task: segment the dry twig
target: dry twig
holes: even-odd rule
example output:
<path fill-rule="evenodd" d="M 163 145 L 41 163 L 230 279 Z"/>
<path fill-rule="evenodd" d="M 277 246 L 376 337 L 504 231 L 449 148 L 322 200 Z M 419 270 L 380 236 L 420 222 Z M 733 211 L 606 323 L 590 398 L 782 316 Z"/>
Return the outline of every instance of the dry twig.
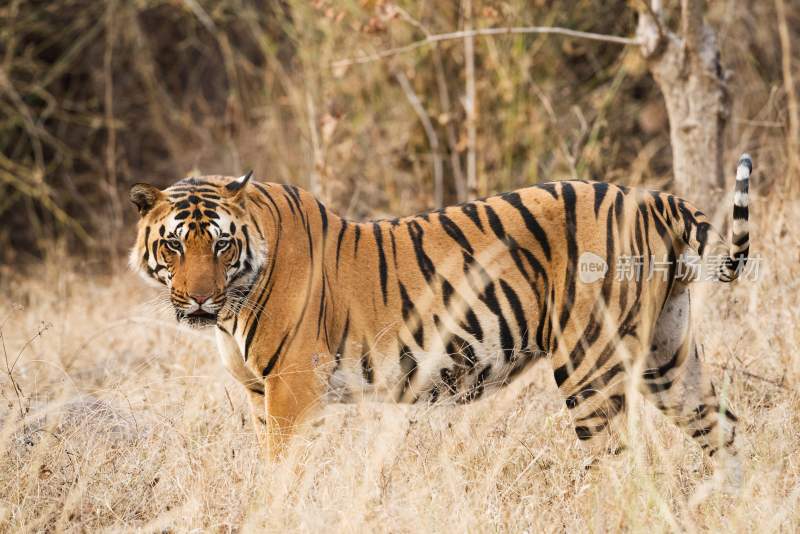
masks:
<path fill-rule="evenodd" d="M 401 71 L 395 72 L 395 77 L 403 90 L 409 103 L 414 110 L 423 126 L 430 146 L 433 165 L 434 185 L 434 203 L 437 208 L 443 207 L 443 171 L 441 158 L 439 152 L 439 140 L 429 116 L 406 76 Z"/>
<path fill-rule="evenodd" d="M 800 157 L 798 153 L 800 149 L 800 107 L 798 103 L 793 76 L 790 37 L 784 0 L 775 0 L 775 4 L 778 18 L 778 30 L 781 46 L 782 68 L 784 87 L 787 97 L 788 119 L 789 130 L 786 141 L 789 164 L 789 171 L 787 175 L 787 189 L 791 192 L 794 188 L 794 184 L 791 180 L 800 169 Z"/>
<path fill-rule="evenodd" d="M 477 160 L 476 149 L 477 139 L 476 124 L 477 120 L 476 111 L 476 99 L 474 55 L 474 35 L 471 28 L 472 8 L 471 0 L 466 0 L 464 9 L 466 30 L 464 36 L 465 74 L 465 92 L 464 105 L 466 113 L 467 145 L 467 189 L 470 200 L 478 197 L 477 172 Z"/>
<path fill-rule="evenodd" d="M 745 370 L 726 365 L 718 364 L 711 362 L 706 362 L 706 364 L 719 369 L 736 373 L 748 378 L 770 384 L 781 389 L 788 390 L 788 388 L 784 383 L 784 378 L 782 377 L 779 381 L 774 379 L 767 378 Z"/>
<path fill-rule="evenodd" d="M 587 32 L 552 26 L 529 26 L 523 27 L 485 28 L 459 31 L 428 36 L 424 39 L 402 46 L 381 51 L 358 58 L 347 58 L 336 61 L 331 64 L 332 69 L 340 69 L 351 65 L 369 63 L 418 49 L 425 46 L 445 41 L 464 39 L 468 37 L 520 34 L 551 34 L 606 42 L 624 45 L 640 45 L 640 41 L 636 38 L 631 38 Z"/>

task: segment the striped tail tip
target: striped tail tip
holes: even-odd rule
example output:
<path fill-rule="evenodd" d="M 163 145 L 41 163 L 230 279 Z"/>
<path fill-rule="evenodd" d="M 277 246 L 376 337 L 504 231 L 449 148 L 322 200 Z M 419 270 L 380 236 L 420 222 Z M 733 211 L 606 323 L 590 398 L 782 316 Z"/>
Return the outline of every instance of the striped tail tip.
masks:
<path fill-rule="evenodd" d="M 748 216 L 747 207 L 750 202 L 749 194 L 750 190 L 750 175 L 753 171 L 753 161 L 749 154 L 742 154 L 736 166 L 736 185 L 733 196 L 733 216 L 734 226 L 736 226 L 736 221 L 746 221 Z M 735 227 L 733 233 L 737 233 Z"/>
<path fill-rule="evenodd" d="M 740 157 L 737 164 L 737 180 L 741 180 L 749 178 L 750 174 L 752 171 L 753 165 L 751 156 L 747 153 L 743 153 Z"/>
<path fill-rule="evenodd" d="M 726 278 L 735 279 L 747 261 L 749 253 L 749 181 L 753 167 L 752 159 L 749 154 L 745 153 L 738 160 L 736 172 L 736 180 L 733 205 L 732 243 Z"/>
<path fill-rule="evenodd" d="M 749 204 L 749 180 L 753 167 L 753 163 L 751 157 L 745 153 L 738 160 L 736 172 L 736 181 L 734 193 L 734 211 L 733 215 L 734 221 L 739 220 L 746 220 L 748 216 L 747 208 Z"/>

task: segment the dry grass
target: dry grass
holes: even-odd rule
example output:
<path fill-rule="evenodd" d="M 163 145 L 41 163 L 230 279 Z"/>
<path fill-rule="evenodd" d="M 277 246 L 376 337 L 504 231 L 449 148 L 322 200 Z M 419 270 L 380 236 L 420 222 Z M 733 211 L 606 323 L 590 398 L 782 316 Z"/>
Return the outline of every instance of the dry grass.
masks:
<path fill-rule="evenodd" d="M 470 126 L 477 128 L 475 172 L 480 190 L 502 191 L 548 178 L 595 176 L 608 181 L 665 186 L 671 162 L 663 104 L 636 50 L 579 41 L 526 36 L 482 39 L 475 41 L 477 116 L 473 125 L 463 104 L 465 93 L 463 42 L 452 42 L 337 72 L 331 62 L 464 27 L 459 10 L 428 2 L 335 2 L 287 0 L 291 17 L 231 0 L 200 16 L 189 8 L 206 2 L 16 2 L 0 11 L 0 48 L 6 46 L 0 71 L 9 81 L 0 98 L 9 119 L 0 124 L 0 351 L 0 531 L 88 530 L 449 531 L 677 530 L 794 531 L 800 523 L 800 424 L 798 303 L 800 207 L 781 198 L 799 179 L 789 168 L 797 121 L 785 79 L 797 57 L 798 6 L 788 1 L 779 37 L 772 2 L 713 2 L 708 17 L 719 30 L 724 62 L 734 73 L 727 162 L 746 149 L 754 155 L 758 171 L 752 188 L 769 198 L 752 197 L 755 251 L 765 256 L 760 281 L 707 291 L 697 302 L 705 358 L 741 420 L 746 482 L 737 494 L 715 490 L 698 449 L 649 406 L 634 407 L 632 450 L 589 471 L 547 364 L 541 364 L 507 391 L 468 407 L 429 408 L 363 404 L 328 408 L 319 424 L 297 439 L 288 458 L 276 466 L 259 461 L 244 393 L 222 368 L 211 334 L 179 329 L 151 291 L 117 265 L 79 263 L 55 252 L 32 273 L 5 268 L 2 259 L 28 258 L 63 225 L 55 207 L 89 227 L 105 259 L 129 243 L 121 197 L 134 180 L 165 184 L 192 171 L 235 173 L 253 166 L 260 178 L 315 187 L 332 207 L 354 216 L 412 212 L 436 204 L 435 161 L 442 159 L 445 201 L 454 200 L 468 167 Z M 550 24 L 620 35 L 632 34 L 636 15 L 593 0 L 571 3 L 474 1 L 475 27 Z M 387 17 L 386 5 L 400 6 L 405 15 Z M 780 56 L 788 38 L 793 58 Z"/>
<path fill-rule="evenodd" d="M 296 439 L 289 458 L 275 466 L 259 461 L 243 392 L 223 370 L 210 334 L 179 329 L 141 282 L 123 271 L 111 278 L 84 275 L 63 267 L 67 262 L 52 257 L 33 277 L 0 270 L 3 341 L 11 364 L 19 356 L 12 375 L 0 374 L 3 408 L 0 427 L 0 530 L 12 532 L 52 530 L 162 530 L 437 531 L 689 530 L 792 531 L 799 525 L 800 471 L 800 396 L 797 392 L 800 364 L 797 238 L 800 233 L 800 208 L 770 201 L 770 222 L 756 215 L 755 244 L 765 257 L 760 281 L 707 292 L 698 320 L 707 360 L 742 422 L 745 483 L 738 493 L 728 494 L 713 488 L 698 449 L 647 405 L 633 409 L 634 438 L 630 452 L 589 471 L 546 364 L 540 364 L 511 389 L 468 407 L 425 408 L 370 404 L 329 407 L 318 425 Z M 753 212 L 766 213 L 766 201 L 754 198 Z M 18 399 L 9 377 L 20 387 Z"/>

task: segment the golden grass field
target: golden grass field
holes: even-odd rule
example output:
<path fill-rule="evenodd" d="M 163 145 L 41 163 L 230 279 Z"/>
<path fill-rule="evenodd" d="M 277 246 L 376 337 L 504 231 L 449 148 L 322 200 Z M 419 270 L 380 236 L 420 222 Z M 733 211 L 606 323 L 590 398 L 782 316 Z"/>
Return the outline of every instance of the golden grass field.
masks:
<path fill-rule="evenodd" d="M 556 178 L 588 178 L 675 191 L 668 110 L 639 47 L 538 34 L 484 36 L 468 47 L 464 39 L 443 40 L 434 46 L 414 46 L 428 37 L 465 29 L 548 25 L 633 38 L 644 2 L 631 0 L 461 0 L 452 3 L 403 0 L 140 0 L 136 2 L 45 1 L 0 4 L 0 388 L 0 532 L 255 532 L 572 532 L 582 531 L 800 532 L 800 205 L 796 200 L 800 175 L 800 110 L 798 95 L 800 1 L 708 1 L 707 20 L 717 33 L 730 97 L 724 159 L 730 172 L 740 152 L 752 152 L 756 169 L 751 186 L 751 251 L 762 258 L 758 281 L 695 287 L 695 320 L 704 355 L 718 386 L 738 416 L 744 483 L 737 491 L 715 480 L 699 449 L 651 407 L 638 400 L 631 406 L 629 452 L 595 461 L 581 448 L 547 362 L 541 362 L 506 390 L 472 405 L 435 407 L 364 404 L 328 407 L 313 427 L 296 437 L 286 458 L 274 465 L 260 460 L 245 394 L 220 363 L 212 333 L 177 326 L 164 298 L 127 270 L 122 255 L 133 239 L 135 210 L 126 203 L 129 186 L 143 180 L 162 186 L 190 174 L 237 174 L 253 169 L 259 180 L 293 183 L 318 193 L 324 203 L 349 218 L 402 215 L 464 198 L 471 160 L 478 196 Z M 405 52 L 340 68 L 337 62 L 411 45 Z M 678 31 L 681 1 L 664 3 L 667 26 Z M 730 192 L 716 202 L 718 227 L 730 218 Z"/>
<path fill-rule="evenodd" d="M 751 195 L 754 252 L 763 256 L 758 281 L 724 286 L 696 286 L 697 323 L 707 364 L 739 417 L 745 480 L 739 491 L 716 484 L 697 447 L 653 409 L 637 401 L 631 409 L 631 448 L 619 457 L 602 459 L 587 471 L 588 456 L 580 447 L 545 361 L 504 391 L 467 407 L 408 407 L 367 403 L 326 408 L 316 425 L 295 439 L 288 456 L 277 465 L 260 461 L 245 394 L 219 363 L 212 331 L 195 331 L 177 326 L 155 291 L 119 265 L 114 276 L 91 275 L 98 265 L 83 265 L 54 254 L 37 269 L 27 273 L 0 267 L 0 313 L 4 358 L 0 380 L 0 530 L 7 532 L 54 531 L 258 531 L 345 532 L 734 531 L 751 532 L 796 531 L 800 525 L 800 369 L 798 315 L 800 208 L 760 196 Z"/>

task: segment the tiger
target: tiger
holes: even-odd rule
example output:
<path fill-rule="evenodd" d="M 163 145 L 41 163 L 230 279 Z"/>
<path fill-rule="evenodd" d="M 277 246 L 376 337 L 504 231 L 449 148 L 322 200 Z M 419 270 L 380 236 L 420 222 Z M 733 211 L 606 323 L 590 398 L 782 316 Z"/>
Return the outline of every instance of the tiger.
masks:
<path fill-rule="evenodd" d="M 737 163 L 730 245 L 691 202 L 670 193 L 586 180 L 552 181 L 408 217 L 357 222 L 338 216 L 310 193 L 293 185 L 255 181 L 252 171 L 238 178 L 218 175 L 183 178 L 164 190 L 141 182 L 131 186 L 130 196 L 140 215 L 129 265 L 150 281 L 167 288 L 177 320 L 197 328 L 213 327 L 221 360 L 249 397 L 256 434 L 268 458 L 280 458 L 292 436 L 328 403 L 378 400 L 402 403 L 471 403 L 506 385 L 534 363 L 547 357 L 579 442 L 601 455 L 625 446 L 622 430 L 633 392 L 649 400 L 702 448 L 707 456 L 736 458 L 736 417 L 704 368 L 692 325 L 690 287 L 702 277 L 728 283 L 739 277 L 749 257 L 748 191 L 753 159 L 745 153 Z M 612 275 L 612 268 L 637 257 L 637 277 Z"/>

